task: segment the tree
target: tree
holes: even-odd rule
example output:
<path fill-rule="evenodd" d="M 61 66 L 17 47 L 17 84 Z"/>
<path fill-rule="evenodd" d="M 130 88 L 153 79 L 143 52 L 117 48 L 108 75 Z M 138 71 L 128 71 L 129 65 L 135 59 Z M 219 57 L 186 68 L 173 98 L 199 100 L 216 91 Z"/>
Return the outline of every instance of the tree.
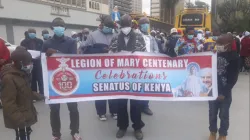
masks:
<path fill-rule="evenodd" d="M 232 1 L 227 1 L 217 6 L 217 13 L 222 22 L 219 24 L 220 28 L 224 30 L 225 31 L 238 31 L 238 32 L 250 29 L 250 16 L 249 18 L 250 12 L 250 4 L 249 2 L 245 0 L 240 0 L 236 1 L 234 0 L 230 0 Z"/>

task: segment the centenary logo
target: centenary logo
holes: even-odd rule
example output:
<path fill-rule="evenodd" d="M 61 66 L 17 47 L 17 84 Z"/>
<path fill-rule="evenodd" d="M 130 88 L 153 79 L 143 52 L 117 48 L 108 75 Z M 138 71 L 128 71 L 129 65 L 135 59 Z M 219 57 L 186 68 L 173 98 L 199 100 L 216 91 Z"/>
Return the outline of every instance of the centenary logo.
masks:
<path fill-rule="evenodd" d="M 79 85 L 79 77 L 78 75 L 73 69 L 69 68 L 67 64 L 66 63 L 71 59 L 69 58 L 58 58 L 60 59 L 55 59 L 60 62 L 60 64 L 56 70 L 52 73 L 50 81 L 51 81 L 52 89 L 58 94 L 62 96 L 67 96 L 71 95 L 78 89 Z"/>

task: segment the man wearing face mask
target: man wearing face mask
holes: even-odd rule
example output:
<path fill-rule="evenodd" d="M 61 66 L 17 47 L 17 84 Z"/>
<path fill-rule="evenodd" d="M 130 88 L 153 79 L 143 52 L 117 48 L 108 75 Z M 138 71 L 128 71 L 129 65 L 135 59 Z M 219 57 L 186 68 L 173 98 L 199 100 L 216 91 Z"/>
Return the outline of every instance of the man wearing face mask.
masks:
<path fill-rule="evenodd" d="M 188 54 L 197 53 L 198 51 L 198 47 L 201 43 L 198 39 L 194 38 L 194 28 L 192 27 L 187 27 L 185 31 L 186 31 L 186 34 L 181 38 L 177 41 L 175 49 L 177 55 L 181 55 Z"/>
<path fill-rule="evenodd" d="M 85 42 L 83 42 L 81 47 L 83 51 L 84 54 L 89 54 L 104 53 L 108 53 L 108 49 L 112 39 L 114 37 L 113 30 L 115 26 L 113 21 L 112 20 L 111 16 L 102 16 L 104 15 L 100 16 L 101 25 L 100 25 L 98 30 L 95 31 L 90 34 Z M 105 100 L 96 100 L 95 103 L 96 110 L 99 117 L 100 121 L 105 121 L 107 120 L 106 113 L 106 107 L 107 101 Z M 113 119 L 117 119 L 117 109 L 116 100 L 109 100 L 109 107 L 110 113 Z"/>
<path fill-rule="evenodd" d="M 69 37 L 64 35 L 65 29 L 66 31 L 66 26 L 64 20 L 58 17 L 53 20 L 52 23 L 51 29 L 53 30 L 54 34 L 54 36 L 49 40 L 44 43 L 43 48 L 43 52 L 45 52 L 47 56 L 48 57 L 49 57 L 53 54 L 57 53 L 72 54 L 77 54 L 77 46 L 76 41 Z M 50 107 L 51 112 L 50 113 L 50 118 L 52 130 L 53 140 L 61 140 L 61 135 L 60 131 L 61 127 L 60 116 L 60 104 L 51 104 Z M 77 103 L 67 103 L 68 109 L 70 113 L 70 126 L 72 138 L 74 140 L 82 140 L 79 134 L 79 114 L 78 110 Z"/>
<path fill-rule="evenodd" d="M 176 57 L 177 56 L 175 51 L 175 47 L 177 42 L 180 37 L 178 34 L 178 30 L 176 28 L 172 28 L 170 32 L 170 34 L 167 38 L 167 41 L 165 45 L 166 50 L 166 54 L 172 57 Z"/>
<path fill-rule="evenodd" d="M 145 52 L 147 51 L 145 43 L 143 36 L 139 33 L 135 33 L 132 29 L 132 18 L 128 15 L 124 15 L 121 19 L 121 31 L 118 36 L 116 36 L 112 39 L 110 47 L 110 52 L 113 53 L 117 53 L 123 51 L 127 51 L 131 52 L 140 51 Z M 142 140 L 143 138 L 143 134 L 141 130 L 144 126 L 145 124 L 142 122 L 141 117 L 141 112 L 140 103 L 142 102 L 135 100 L 130 100 L 130 111 L 131 119 L 133 123 L 133 127 L 135 131 L 134 134 L 137 140 Z M 117 138 L 121 138 L 125 135 L 127 128 L 129 125 L 129 118 L 127 108 L 127 104 L 128 100 L 126 99 L 120 99 L 117 104 L 118 108 L 118 114 L 117 125 L 119 128 L 119 130 L 116 135 Z"/>
<path fill-rule="evenodd" d="M 82 41 L 86 41 L 90 33 L 89 29 L 88 28 L 84 28 L 82 32 Z"/>
<path fill-rule="evenodd" d="M 216 43 L 218 53 L 217 58 L 217 62 L 218 68 L 217 66 L 218 88 L 218 93 L 219 95 L 216 101 L 209 101 L 209 124 L 210 124 L 209 128 L 211 133 L 209 139 L 210 140 L 216 140 L 218 130 L 217 125 L 217 119 L 219 115 L 220 120 L 219 139 L 217 140 L 226 140 L 227 134 L 228 136 L 229 122 L 229 112 L 232 101 L 232 90 L 238 79 L 239 69 L 240 64 L 239 62 L 239 58 L 238 53 L 232 50 L 233 40 L 234 40 L 232 35 L 229 34 L 219 37 Z"/>
<path fill-rule="evenodd" d="M 150 35 L 149 34 L 149 19 L 146 17 L 141 17 L 143 18 L 139 19 L 139 26 L 140 32 L 141 32 L 143 37 L 146 44 L 147 53 L 148 52 L 155 53 L 159 53 L 158 45 L 155 39 L 155 38 Z M 149 101 L 141 101 L 141 105 L 142 109 L 141 111 L 146 114 L 149 115 L 153 115 L 153 113 L 149 107 Z"/>
<path fill-rule="evenodd" d="M 3 112 L 5 127 L 10 129 L 14 129 L 16 136 L 16 140 L 30 140 L 31 128 L 37 121 L 37 112 L 33 104 L 33 99 L 41 100 L 43 97 L 37 93 L 32 91 L 30 87 L 29 76 L 31 73 L 33 67 L 31 54 L 23 47 L 17 47 L 15 51 L 11 54 L 11 58 L 13 62 L 12 64 L 8 64 L 3 67 L 1 72 L 2 86 L 1 100 L 3 104 Z"/>
<path fill-rule="evenodd" d="M 73 31 L 72 30 L 71 35 L 72 39 L 76 41 L 77 43 L 77 50 L 80 50 L 81 40 L 80 42 L 80 37 L 79 37 L 77 32 Z M 80 53 L 79 51 L 78 54 Z"/>
<path fill-rule="evenodd" d="M 33 63 L 32 78 L 32 85 L 31 83 L 32 90 L 37 92 L 38 91 L 37 86 L 38 84 L 40 94 L 44 94 L 43 87 L 42 72 L 41 61 L 40 56 L 39 58 L 33 59 Z M 43 41 L 40 39 L 36 37 L 36 30 L 31 28 L 29 29 L 28 30 L 28 38 L 24 40 L 21 42 L 21 46 L 25 47 L 28 50 L 33 50 L 41 52 L 42 51 Z"/>
<path fill-rule="evenodd" d="M 49 31 L 46 29 L 42 31 L 42 35 L 44 40 L 45 41 L 51 38 L 49 34 Z"/>

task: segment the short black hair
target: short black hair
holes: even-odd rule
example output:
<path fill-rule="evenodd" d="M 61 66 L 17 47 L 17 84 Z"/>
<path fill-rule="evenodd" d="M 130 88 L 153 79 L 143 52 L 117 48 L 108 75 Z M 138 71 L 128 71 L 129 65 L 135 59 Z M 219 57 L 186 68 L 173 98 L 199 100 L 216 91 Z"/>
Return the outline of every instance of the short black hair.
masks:
<path fill-rule="evenodd" d="M 56 26 L 60 26 L 65 27 L 65 23 L 63 19 L 59 17 L 55 18 L 52 22 L 52 26 L 51 24 L 52 27 Z"/>
<path fill-rule="evenodd" d="M 194 27 L 188 26 L 187 28 L 186 26 L 185 32 L 187 33 L 192 30 L 195 30 Z"/>
<path fill-rule="evenodd" d="M 49 31 L 46 29 L 45 28 L 42 32 L 42 35 L 47 34 L 49 34 Z"/>

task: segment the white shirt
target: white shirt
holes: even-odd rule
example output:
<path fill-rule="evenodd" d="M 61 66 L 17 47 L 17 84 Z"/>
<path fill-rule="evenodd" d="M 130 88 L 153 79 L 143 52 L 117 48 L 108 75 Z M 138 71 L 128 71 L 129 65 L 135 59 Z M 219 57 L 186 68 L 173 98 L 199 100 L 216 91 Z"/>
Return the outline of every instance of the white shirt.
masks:
<path fill-rule="evenodd" d="M 144 40 L 146 44 L 146 47 L 145 45 L 147 52 L 151 52 L 150 43 L 150 39 L 149 35 L 143 35 Z"/>
<path fill-rule="evenodd" d="M 115 12 L 115 21 L 119 21 L 118 14 L 119 13 Z"/>

